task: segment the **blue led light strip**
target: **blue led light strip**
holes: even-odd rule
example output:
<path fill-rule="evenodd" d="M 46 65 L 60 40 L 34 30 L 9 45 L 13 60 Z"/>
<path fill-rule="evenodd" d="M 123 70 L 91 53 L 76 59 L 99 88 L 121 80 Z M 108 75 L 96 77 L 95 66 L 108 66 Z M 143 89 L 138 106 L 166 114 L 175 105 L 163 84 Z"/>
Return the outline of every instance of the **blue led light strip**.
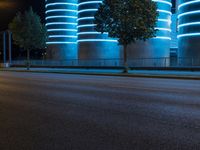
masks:
<path fill-rule="evenodd" d="M 100 32 L 80 32 L 76 34 L 81 35 L 94 34 L 102 34 Z M 108 35 L 108 33 L 103 33 L 103 34 Z"/>
<path fill-rule="evenodd" d="M 165 22 L 169 23 L 170 25 L 172 21 L 168 19 L 158 19 L 158 21 Z"/>
<path fill-rule="evenodd" d="M 46 14 L 52 12 L 73 12 L 77 13 L 79 11 L 67 9 L 51 9 L 49 10 L 48 10 L 45 12 Z"/>
<path fill-rule="evenodd" d="M 117 40 L 107 39 L 81 39 L 83 40 L 78 40 L 78 42 L 119 42 Z"/>
<path fill-rule="evenodd" d="M 50 35 L 49 38 L 77 38 L 77 36 L 73 36 L 65 35 Z"/>
<path fill-rule="evenodd" d="M 165 1 L 161 0 L 151 0 L 158 3 L 162 3 L 167 4 L 171 6 L 172 6 L 172 3 L 170 2 Z"/>
<path fill-rule="evenodd" d="M 99 9 L 86 9 L 78 11 L 78 13 L 87 12 L 95 11 L 95 12 Z"/>
<path fill-rule="evenodd" d="M 195 3 L 199 3 L 200 1 L 200 0 L 191 0 L 193 1 L 186 2 L 179 5 L 178 8 L 179 9 L 184 6 L 190 5 Z"/>
<path fill-rule="evenodd" d="M 189 23 L 186 23 L 178 25 L 178 28 L 189 26 L 196 25 L 200 25 L 200 22 L 193 22 Z"/>
<path fill-rule="evenodd" d="M 102 3 L 102 1 L 92 1 L 90 2 L 83 2 L 78 4 L 78 6 L 84 5 L 87 4 L 91 4 Z"/>
<path fill-rule="evenodd" d="M 170 37 L 158 36 L 153 38 L 154 39 L 160 39 L 167 40 L 171 40 L 171 38 Z"/>
<path fill-rule="evenodd" d="M 44 24 L 47 26 L 54 25 L 77 25 L 77 23 L 67 22 L 50 22 L 52 23 L 48 23 Z"/>
<path fill-rule="evenodd" d="M 49 41 L 45 43 L 48 45 L 55 44 L 55 45 L 62 44 L 77 44 L 77 24 L 78 4 L 74 3 L 72 2 L 74 1 L 68 2 L 56 2 L 48 1 L 46 0 L 46 6 L 45 4 L 46 10 L 45 14 L 46 13 L 47 14 L 46 18 L 45 18 L 47 22 L 45 25 L 48 26 L 47 32 L 49 33 L 48 37 Z M 59 20 L 63 18 L 64 19 L 63 21 Z M 49 20 L 52 19 L 54 20 Z M 69 17 L 69 21 L 68 19 Z"/>
<path fill-rule="evenodd" d="M 82 40 L 78 40 L 78 42 L 107 42 L 105 41 L 110 42 L 117 42 L 117 40 L 103 39 L 80 39 Z M 88 4 L 102 3 L 102 1 L 92 1 L 90 2 L 83 2 L 78 5 L 78 6 Z M 102 34 L 98 32 L 80 32 L 76 34 L 80 35 L 95 34 Z M 160 0 L 153 0 L 154 2 L 166 4 L 172 6 L 172 3 L 166 1 Z M 159 9 L 156 10 L 160 13 L 165 13 L 171 15 L 173 14 L 170 11 Z M 93 17 L 81 17 L 83 18 L 78 18 L 77 21 L 86 20 L 92 20 L 95 18 Z M 78 11 L 78 13 L 86 12 L 97 11 L 97 9 L 86 9 Z M 169 37 L 162 36 L 158 36 L 153 39 L 158 39 L 171 40 L 171 38 Z M 166 22 L 170 25 L 171 24 L 171 20 L 169 19 L 158 19 L 158 21 L 162 22 Z M 87 27 L 92 27 L 96 25 L 94 24 L 87 24 L 85 25 L 80 25 L 76 28 Z M 164 31 L 168 31 L 171 32 L 171 29 L 167 28 L 165 28 L 157 27 L 156 29 Z M 109 33 L 103 33 L 107 35 Z"/>
<path fill-rule="evenodd" d="M 66 5 L 79 6 L 77 4 L 71 3 L 50 3 L 45 5 L 46 8 L 50 6 L 62 5 Z"/>
<path fill-rule="evenodd" d="M 177 36 L 179 38 L 186 37 L 199 36 L 200 36 L 200 33 L 189 33 L 185 34 L 181 34 Z"/>
<path fill-rule="evenodd" d="M 83 18 L 78 18 L 77 21 L 84 20 L 91 20 L 95 18 L 93 17 L 81 17 Z M 170 24 L 171 24 L 171 20 L 167 19 L 158 19 L 158 21 L 167 22 Z M 163 12 L 170 14 L 172 14 L 168 11 L 160 10 L 158 11 Z"/>
<path fill-rule="evenodd" d="M 58 16 L 52 16 L 46 17 L 46 20 L 56 18 L 70 18 L 77 19 L 77 17 L 71 16 L 67 16 L 62 15 Z"/>
<path fill-rule="evenodd" d="M 95 27 L 97 25 L 95 24 L 84 24 L 86 25 L 81 25 L 77 26 L 77 28 L 90 27 Z"/>
<path fill-rule="evenodd" d="M 49 29 L 46 31 L 50 32 L 55 31 L 66 31 L 77 32 L 77 30 L 73 29 Z"/>
<path fill-rule="evenodd" d="M 187 15 L 198 14 L 200 13 L 200 10 L 195 10 L 197 11 L 193 11 L 182 13 L 179 15 L 178 14 L 178 18 L 182 17 Z"/>
<path fill-rule="evenodd" d="M 161 10 L 162 9 L 157 9 L 158 12 L 166 13 L 170 15 L 172 15 L 171 11 Z"/>
<path fill-rule="evenodd" d="M 60 41 L 57 41 L 53 42 L 46 42 L 47 45 L 56 44 L 77 44 L 77 42 L 66 42 L 62 41 L 64 42 Z"/>
<path fill-rule="evenodd" d="M 164 31 L 168 31 L 171 32 L 171 29 L 167 28 L 160 28 L 156 27 L 155 29 Z"/>
<path fill-rule="evenodd" d="M 81 17 L 83 18 L 78 18 L 77 21 L 84 20 L 90 20 L 95 18 L 93 17 Z"/>

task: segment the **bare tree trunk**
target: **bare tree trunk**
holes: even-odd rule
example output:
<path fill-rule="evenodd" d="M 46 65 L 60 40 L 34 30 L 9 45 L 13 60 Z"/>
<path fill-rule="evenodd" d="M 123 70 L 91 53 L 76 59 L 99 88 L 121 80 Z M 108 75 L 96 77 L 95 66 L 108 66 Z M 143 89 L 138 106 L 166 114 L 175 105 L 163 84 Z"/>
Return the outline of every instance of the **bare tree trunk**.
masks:
<path fill-rule="evenodd" d="M 30 50 L 28 48 L 27 53 L 27 70 L 30 70 Z"/>
<path fill-rule="evenodd" d="M 124 45 L 124 69 L 123 73 L 128 73 L 128 69 L 127 56 L 127 45 Z"/>

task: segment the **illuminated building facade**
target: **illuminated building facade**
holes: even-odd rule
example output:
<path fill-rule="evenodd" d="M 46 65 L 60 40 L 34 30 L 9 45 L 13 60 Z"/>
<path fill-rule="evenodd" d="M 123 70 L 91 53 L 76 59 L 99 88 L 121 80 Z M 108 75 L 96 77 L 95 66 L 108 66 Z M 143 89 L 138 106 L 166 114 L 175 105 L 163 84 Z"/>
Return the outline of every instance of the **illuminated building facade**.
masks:
<path fill-rule="evenodd" d="M 78 52 L 79 59 L 118 59 L 121 57 L 120 52 L 120 48 L 118 45 L 117 40 L 109 38 L 107 33 L 102 34 L 100 33 L 95 31 L 94 26 L 95 28 L 94 19 L 94 15 L 97 10 L 98 10 L 99 4 L 103 1 L 99 0 L 100 1 L 93 0 L 87 1 L 89 0 L 79 0 L 78 9 L 78 27 L 77 25 L 78 33 L 78 48 L 79 54 Z"/>
<path fill-rule="evenodd" d="M 138 42 L 129 46 L 128 56 L 130 60 L 133 60 L 142 58 L 146 60 L 146 64 L 152 63 L 152 65 L 157 66 L 157 65 L 162 66 L 170 65 L 169 64 L 169 60 L 163 59 L 161 58 L 169 58 L 170 54 L 171 31 L 171 18 L 172 14 L 171 9 L 172 5 L 171 0 L 152 0 L 157 3 L 157 10 L 159 14 L 158 21 L 156 26 L 157 32 L 156 37 L 145 42 L 141 41 Z M 138 60 L 137 63 L 139 62 L 140 63 Z"/>
<path fill-rule="evenodd" d="M 109 38 L 106 33 L 102 34 L 99 33 L 94 30 L 95 25 L 93 22 L 94 18 L 94 14 L 97 10 L 99 5 L 103 0 L 46 0 L 46 25 L 48 30 L 49 38 L 47 43 L 48 47 L 48 58 L 60 60 L 67 59 L 81 59 L 88 60 L 92 59 L 96 60 L 101 59 L 123 59 L 122 48 L 117 44 L 117 40 Z M 200 0 L 181 0 L 177 1 L 165 0 L 154 0 L 157 4 L 159 16 L 156 29 L 158 29 L 157 36 L 145 42 L 140 41 L 135 44 L 131 44 L 128 49 L 128 59 L 134 59 L 147 58 L 154 59 L 159 58 L 182 57 L 200 57 L 200 47 L 198 43 L 200 39 Z M 178 33 L 178 39 L 176 38 Z"/>
<path fill-rule="evenodd" d="M 178 11 L 179 12 L 178 19 L 178 33 L 179 31 L 178 38 L 178 45 L 179 49 L 178 54 L 179 57 L 184 58 L 184 65 L 194 65 L 200 65 L 200 43 L 199 45 L 200 37 L 200 0 L 179 0 Z M 187 60 L 188 58 L 188 62 Z"/>
<path fill-rule="evenodd" d="M 77 59 L 77 17 L 78 13 L 77 12 L 78 8 L 77 4 L 77 0 L 46 0 L 46 24 L 48 35 L 48 40 L 47 44 L 48 48 L 47 58 L 57 60 L 73 59 Z"/>

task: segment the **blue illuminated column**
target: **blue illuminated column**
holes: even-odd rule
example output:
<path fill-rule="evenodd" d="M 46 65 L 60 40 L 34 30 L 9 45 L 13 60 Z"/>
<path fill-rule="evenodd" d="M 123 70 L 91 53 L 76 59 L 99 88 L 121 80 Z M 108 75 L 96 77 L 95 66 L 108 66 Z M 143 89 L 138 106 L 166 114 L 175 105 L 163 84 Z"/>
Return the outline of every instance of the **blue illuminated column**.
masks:
<path fill-rule="evenodd" d="M 141 60 L 143 59 L 147 62 L 143 63 L 145 65 L 146 63 L 148 67 L 149 65 L 154 66 L 165 66 L 169 65 L 169 59 L 165 59 L 165 58 L 169 58 L 170 52 L 171 31 L 171 14 L 172 16 L 171 9 L 172 5 L 171 0 L 151 0 L 157 3 L 157 10 L 159 14 L 158 19 L 158 21 L 156 25 L 156 29 L 158 30 L 156 34 L 156 37 L 147 41 L 147 42 L 140 41 L 135 44 L 130 45 L 128 53 L 129 53 L 129 59 L 136 59 L 136 58 Z"/>
<path fill-rule="evenodd" d="M 78 27 L 77 25 L 78 33 L 78 40 L 79 58 L 81 59 L 85 59 L 89 60 L 94 59 L 119 59 L 120 57 L 120 49 L 118 45 L 117 40 L 109 38 L 107 33 L 102 34 L 95 31 L 94 26 L 95 28 L 95 24 L 93 23 L 94 19 L 94 15 L 98 8 L 100 3 L 103 1 L 99 0 L 79 0 L 78 11 Z"/>
<path fill-rule="evenodd" d="M 200 65 L 200 43 L 199 45 L 200 37 L 200 0 L 189 0 L 191 1 L 185 0 L 179 0 L 178 10 L 179 12 L 178 18 L 179 22 L 178 29 L 179 33 L 178 37 L 179 53 L 179 57 L 184 58 L 184 61 L 183 61 L 179 63 L 183 63 L 185 65 Z"/>
<path fill-rule="evenodd" d="M 77 59 L 77 10 L 78 6 L 77 4 L 77 0 L 46 0 L 46 25 L 48 33 L 48 39 L 47 46 L 48 44 L 47 58 L 49 59 L 60 60 L 73 59 Z"/>

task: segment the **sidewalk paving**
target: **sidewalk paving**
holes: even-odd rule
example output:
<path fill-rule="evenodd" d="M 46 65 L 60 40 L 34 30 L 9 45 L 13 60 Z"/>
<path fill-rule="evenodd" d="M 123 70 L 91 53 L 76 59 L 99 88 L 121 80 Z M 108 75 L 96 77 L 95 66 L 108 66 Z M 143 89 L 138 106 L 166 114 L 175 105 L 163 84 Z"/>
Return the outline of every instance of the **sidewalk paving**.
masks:
<path fill-rule="evenodd" d="M 71 69 L 63 68 L 31 68 L 28 72 L 26 68 L 15 68 L 11 67 L 13 68 L 5 68 L 0 69 L 0 71 L 6 71 L 25 72 L 46 73 L 52 73 L 71 74 L 90 75 L 96 75 L 115 76 L 136 77 L 140 77 L 159 78 L 166 78 L 185 79 L 191 79 L 200 80 L 200 71 L 178 71 L 160 70 L 130 70 L 129 73 L 122 73 L 123 70 L 121 69 L 85 69 L 69 68 Z"/>

